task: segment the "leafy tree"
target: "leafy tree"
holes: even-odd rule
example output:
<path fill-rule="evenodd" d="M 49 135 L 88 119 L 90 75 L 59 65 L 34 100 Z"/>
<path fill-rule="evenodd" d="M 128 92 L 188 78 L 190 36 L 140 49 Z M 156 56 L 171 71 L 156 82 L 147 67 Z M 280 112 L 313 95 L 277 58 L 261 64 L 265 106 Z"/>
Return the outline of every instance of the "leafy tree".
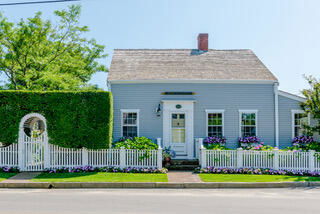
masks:
<path fill-rule="evenodd" d="M 9 21 L 0 13 L 0 75 L 6 76 L 8 80 L 3 87 L 9 89 L 19 90 L 23 89 L 32 90 L 73 90 L 93 88 L 98 88 L 87 84 L 93 74 L 100 71 L 104 72 L 107 71 L 106 67 L 97 61 L 102 58 L 107 57 L 104 53 L 104 46 L 97 44 L 94 39 L 89 40 L 83 37 L 83 33 L 88 32 L 88 26 L 80 26 L 79 21 L 81 10 L 81 6 L 73 5 L 68 8 L 68 10 L 55 11 L 54 14 L 58 18 L 56 23 L 42 19 L 40 12 L 36 13 L 34 17 L 23 20 L 15 24 Z"/>
<path fill-rule="evenodd" d="M 308 126 L 306 127 L 309 132 L 316 132 L 316 131 L 320 133 L 320 80 L 317 79 L 311 76 L 306 77 L 306 78 L 310 86 L 310 88 L 309 89 L 305 89 L 302 91 L 303 95 L 308 99 L 303 103 L 301 105 L 305 112 L 310 113 L 318 122 L 315 126 L 311 127 Z"/>

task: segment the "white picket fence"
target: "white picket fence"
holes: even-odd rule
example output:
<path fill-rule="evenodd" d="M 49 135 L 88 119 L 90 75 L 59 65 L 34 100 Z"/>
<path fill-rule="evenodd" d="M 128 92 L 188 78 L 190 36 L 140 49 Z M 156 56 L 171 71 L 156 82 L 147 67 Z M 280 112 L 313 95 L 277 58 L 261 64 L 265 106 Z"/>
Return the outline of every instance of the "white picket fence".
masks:
<path fill-rule="evenodd" d="M 234 150 L 207 150 L 202 146 L 200 153 L 200 162 L 201 168 L 211 167 L 220 168 L 266 168 L 280 170 L 292 170 L 315 171 L 320 171 L 320 152 L 311 151 L 307 152 L 280 151 L 279 150 L 267 151 L 249 151 L 240 149 Z"/>
<path fill-rule="evenodd" d="M 162 168 L 162 149 L 160 148 L 157 150 L 144 150 L 122 149 L 111 149 L 93 150 L 89 150 L 85 148 L 79 149 L 64 148 L 54 145 L 49 145 L 50 156 L 48 168 L 73 167 L 83 166 L 102 167 L 106 166 L 111 167 L 118 167 L 122 168 L 131 167 L 147 168 L 145 167 L 154 168 Z"/>
<path fill-rule="evenodd" d="M 124 168 L 128 167 L 149 168 L 162 168 L 162 150 L 160 147 L 156 150 L 144 150 L 122 149 L 113 149 L 91 150 L 84 148 L 81 149 L 65 148 L 50 144 L 48 146 L 44 145 L 39 145 L 30 141 L 24 144 L 24 146 L 20 152 L 17 143 L 6 147 L 0 147 L 0 167 L 10 166 L 11 167 L 18 167 L 22 170 L 29 171 L 41 171 L 47 168 L 54 169 L 64 167 L 79 167 L 83 166 L 102 167 L 117 167 Z M 24 156 L 19 158 L 19 155 Z"/>
<path fill-rule="evenodd" d="M 0 148 L 0 166 L 5 166 L 14 167 L 18 166 L 18 144 L 11 144 L 11 145 L 6 147 Z"/>

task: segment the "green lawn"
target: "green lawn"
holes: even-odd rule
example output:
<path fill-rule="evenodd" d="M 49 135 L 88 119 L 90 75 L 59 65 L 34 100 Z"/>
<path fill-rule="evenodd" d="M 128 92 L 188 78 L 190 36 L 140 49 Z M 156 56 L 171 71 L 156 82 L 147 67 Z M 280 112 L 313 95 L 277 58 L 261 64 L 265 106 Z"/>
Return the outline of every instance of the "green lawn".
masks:
<path fill-rule="evenodd" d="M 237 174 L 199 174 L 200 177 L 202 181 L 207 182 L 287 182 L 308 181 L 320 181 L 320 177 L 297 176 L 276 175 L 257 175 Z"/>
<path fill-rule="evenodd" d="M 133 173 L 116 173 L 96 172 L 91 172 L 87 173 L 42 173 L 31 181 L 40 182 L 168 182 L 167 174 L 155 174 Z"/>
<path fill-rule="evenodd" d="M 0 172 L 0 181 L 6 180 L 7 179 L 17 174 L 18 173 L 10 173 L 4 172 Z"/>

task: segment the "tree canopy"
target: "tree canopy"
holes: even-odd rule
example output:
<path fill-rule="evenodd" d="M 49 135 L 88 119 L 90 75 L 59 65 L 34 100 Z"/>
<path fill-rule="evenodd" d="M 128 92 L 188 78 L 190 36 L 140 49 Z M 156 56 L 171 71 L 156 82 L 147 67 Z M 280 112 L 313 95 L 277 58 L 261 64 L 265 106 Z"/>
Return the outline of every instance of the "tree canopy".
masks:
<path fill-rule="evenodd" d="M 319 121 L 318 122 L 315 126 L 311 127 L 307 127 L 311 132 L 315 132 L 316 131 L 320 133 L 320 80 L 317 79 L 311 76 L 306 77 L 306 78 L 310 86 L 310 88 L 309 89 L 305 89 L 302 91 L 303 95 L 308 99 L 303 103 L 302 102 L 302 107 L 304 111 L 311 114 L 315 120 Z"/>
<path fill-rule="evenodd" d="M 107 56 L 104 52 L 104 46 L 99 44 L 93 39 L 86 39 L 83 34 L 89 31 L 87 26 L 81 26 L 79 22 L 81 7 L 77 5 L 72 5 L 67 10 L 55 11 L 54 13 L 57 18 L 57 22 L 53 22 L 42 18 L 41 12 L 36 13 L 33 17 L 21 20 L 17 23 L 9 22 L 7 18 L 0 14 L 0 74 L 7 77 L 6 83 L 0 82 L 0 88 L 19 90 L 23 89 L 28 90 L 75 90 L 92 88 L 96 88 L 96 86 L 89 85 L 88 82 L 93 74 L 97 72 L 107 72 L 107 68 L 98 60 Z"/>

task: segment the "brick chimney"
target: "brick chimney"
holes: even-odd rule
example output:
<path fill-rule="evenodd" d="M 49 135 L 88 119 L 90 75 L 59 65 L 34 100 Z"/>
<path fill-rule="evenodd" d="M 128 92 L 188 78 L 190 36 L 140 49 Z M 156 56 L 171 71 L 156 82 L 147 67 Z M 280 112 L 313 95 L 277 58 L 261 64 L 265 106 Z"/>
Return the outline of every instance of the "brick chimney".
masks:
<path fill-rule="evenodd" d="M 204 51 L 208 51 L 208 34 L 206 33 L 200 33 L 198 36 L 198 50 Z"/>

